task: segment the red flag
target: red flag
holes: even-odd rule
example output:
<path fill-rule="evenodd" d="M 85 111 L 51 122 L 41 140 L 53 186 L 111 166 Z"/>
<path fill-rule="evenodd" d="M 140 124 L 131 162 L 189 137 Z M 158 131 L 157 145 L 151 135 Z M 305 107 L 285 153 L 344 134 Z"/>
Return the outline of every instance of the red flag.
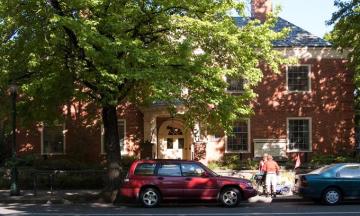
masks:
<path fill-rule="evenodd" d="M 299 166 L 300 168 L 301 163 L 300 159 L 300 155 L 298 154 L 296 158 L 295 168 L 294 169 L 298 168 Z"/>

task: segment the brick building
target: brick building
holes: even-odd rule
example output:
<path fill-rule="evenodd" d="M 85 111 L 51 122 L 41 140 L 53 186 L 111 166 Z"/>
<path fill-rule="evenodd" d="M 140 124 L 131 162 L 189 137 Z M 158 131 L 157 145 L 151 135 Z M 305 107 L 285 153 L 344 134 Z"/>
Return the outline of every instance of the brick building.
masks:
<path fill-rule="evenodd" d="M 128 103 L 120 105 L 125 112 L 119 113 L 118 127 L 120 134 L 120 143 L 123 155 L 136 155 L 142 157 L 195 159 L 206 162 L 219 159 L 225 154 L 241 154 L 243 158 L 251 158 L 261 156 L 265 151 L 279 157 L 288 157 L 295 153 L 300 153 L 303 157 L 313 153 L 333 153 L 348 150 L 355 150 L 354 97 L 353 72 L 346 69 L 346 55 L 333 49 L 330 43 L 311 34 L 280 17 L 274 29 L 279 30 L 285 27 L 292 29 L 289 36 L 283 40 L 274 42 L 274 47 L 289 57 L 295 57 L 300 60 L 298 65 L 286 65 L 282 67 L 281 73 L 277 74 L 264 68 L 264 76 L 260 84 L 254 89 L 258 96 L 252 104 L 255 114 L 250 118 L 239 121 L 234 124 L 234 136 L 227 136 L 221 132 L 214 134 L 199 133 L 199 127 L 191 132 L 185 128 L 181 117 L 171 118 L 165 106 L 159 103 L 147 108 L 138 108 Z M 85 104 L 73 104 L 66 107 L 65 112 L 66 120 L 64 124 L 53 126 L 39 125 L 31 130 L 20 130 L 18 137 L 18 144 L 20 153 L 34 153 L 44 155 L 63 155 L 60 157 L 79 157 L 85 160 L 94 161 L 100 160 L 103 156 L 103 145 L 101 119 L 98 113 Z M 272 7 L 270 0 L 252 0 L 252 17 L 263 20 Z M 241 93 L 241 82 L 234 80 L 227 80 L 229 84 L 229 93 Z M 243 26 L 249 18 L 236 17 L 235 21 L 239 27 Z M 84 114 L 94 116 L 92 120 L 83 118 Z M 178 110 L 180 116 L 183 111 L 179 105 Z"/>

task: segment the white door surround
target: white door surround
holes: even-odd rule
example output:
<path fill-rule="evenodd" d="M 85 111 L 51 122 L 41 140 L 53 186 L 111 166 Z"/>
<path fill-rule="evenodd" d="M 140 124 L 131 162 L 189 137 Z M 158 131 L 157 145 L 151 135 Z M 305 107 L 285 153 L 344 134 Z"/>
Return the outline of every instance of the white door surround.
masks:
<path fill-rule="evenodd" d="M 157 152 L 157 158 L 162 159 L 181 159 L 190 160 L 192 154 L 191 139 L 191 135 L 190 131 L 186 129 L 183 122 L 179 119 L 170 118 L 170 119 L 162 123 L 159 129 L 158 135 Z"/>

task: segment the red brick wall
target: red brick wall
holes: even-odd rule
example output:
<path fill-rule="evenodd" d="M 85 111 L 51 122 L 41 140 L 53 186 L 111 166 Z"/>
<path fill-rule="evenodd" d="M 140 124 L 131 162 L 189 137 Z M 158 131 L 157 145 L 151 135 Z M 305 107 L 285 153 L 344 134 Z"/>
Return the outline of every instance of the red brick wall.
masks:
<path fill-rule="evenodd" d="M 296 93 L 286 92 L 286 71 L 285 66 L 280 74 L 275 74 L 269 71 L 265 71 L 263 80 L 255 90 L 258 95 L 257 100 L 253 103 L 255 114 L 251 119 L 251 138 L 287 138 L 287 130 L 286 126 L 288 117 L 312 117 L 312 144 L 313 152 L 330 153 L 341 151 L 344 149 L 354 149 L 355 142 L 354 137 L 354 110 L 353 105 L 354 99 L 353 95 L 354 89 L 352 78 L 354 74 L 346 70 L 344 60 L 338 59 L 325 59 L 318 61 L 315 59 L 301 61 L 301 64 L 311 64 L 311 92 L 301 93 Z"/>
<path fill-rule="evenodd" d="M 72 104 L 70 109 L 65 109 L 64 114 L 66 117 L 66 155 L 50 156 L 48 157 L 61 158 L 71 158 L 82 161 L 89 162 L 103 161 L 104 155 L 101 154 L 101 117 L 98 111 L 94 106 L 75 103 Z M 131 152 L 131 155 L 140 155 L 140 144 L 143 137 L 143 115 L 135 106 L 128 103 L 124 103 L 118 107 L 118 119 L 126 119 L 126 128 L 125 147 L 128 152 Z M 29 129 L 20 129 L 17 138 L 17 143 L 19 154 L 21 155 L 34 153 L 40 156 L 41 152 L 41 128 L 35 125 Z"/>
<path fill-rule="evenodd" d="M 263 79 L 255 89 L 258 96 L 252 105 L 254 110 L 254 114 L 251 118 L 251 154 L 243 154 L 243 158 L 252 158 L 254 153 L 254 146 L 253 139 L 287 139 L 287 118 L 292 117 L 312 117 L 312 152 L 325 153 L 329 154 L 341 152 L 350 152 L 354 149 L 355 143 L 354 100 L 353 91 L 354 93 L 353 72 L 346 70 L 345 60 L 339 59 L 323 59 L 319 61 L 315 59 L 301 60 L 301 64 L 311 64 L 311 92 L 299 93 L 286 92 L 286 67 L 283 67 L 281 73 L 277 74 L 265 69 Z M 218 157 L 225 152 L 225 143 L 221 139 L 218 143 L 212 143 L 211 145 L 221 146 L 221 152 L 211 151 L 211 157 L 207 155 L 208 161 Z"/>

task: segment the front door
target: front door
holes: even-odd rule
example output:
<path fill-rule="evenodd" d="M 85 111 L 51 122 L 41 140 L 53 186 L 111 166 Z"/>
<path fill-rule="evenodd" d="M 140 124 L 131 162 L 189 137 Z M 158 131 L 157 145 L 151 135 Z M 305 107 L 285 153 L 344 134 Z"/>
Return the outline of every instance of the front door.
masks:
<path fill-rule="evenodd" d="M 190 143 L 191 143 L 191 135 L 188 130 L 184 130 L 184 126 L 182 122 L 178 120 L 171 119 L 163 123 L 159 129 L 158 138 L 158 145 L 157 149 L 158 153 L 158 158 L 163 159 L 184 159 L 188 160 L 191 159 L 191 151 L 192 151 Z"/>
<path fill-rule="evenodd" d="M 166 147 L 166 152 L 165 154 L 167 159 L 184 159 L 184 152 L 185 154 L 184 147 L 185 141 L 184 137 L 178 136 L 169 136 L 164 139 L 164 140 Z"/>

